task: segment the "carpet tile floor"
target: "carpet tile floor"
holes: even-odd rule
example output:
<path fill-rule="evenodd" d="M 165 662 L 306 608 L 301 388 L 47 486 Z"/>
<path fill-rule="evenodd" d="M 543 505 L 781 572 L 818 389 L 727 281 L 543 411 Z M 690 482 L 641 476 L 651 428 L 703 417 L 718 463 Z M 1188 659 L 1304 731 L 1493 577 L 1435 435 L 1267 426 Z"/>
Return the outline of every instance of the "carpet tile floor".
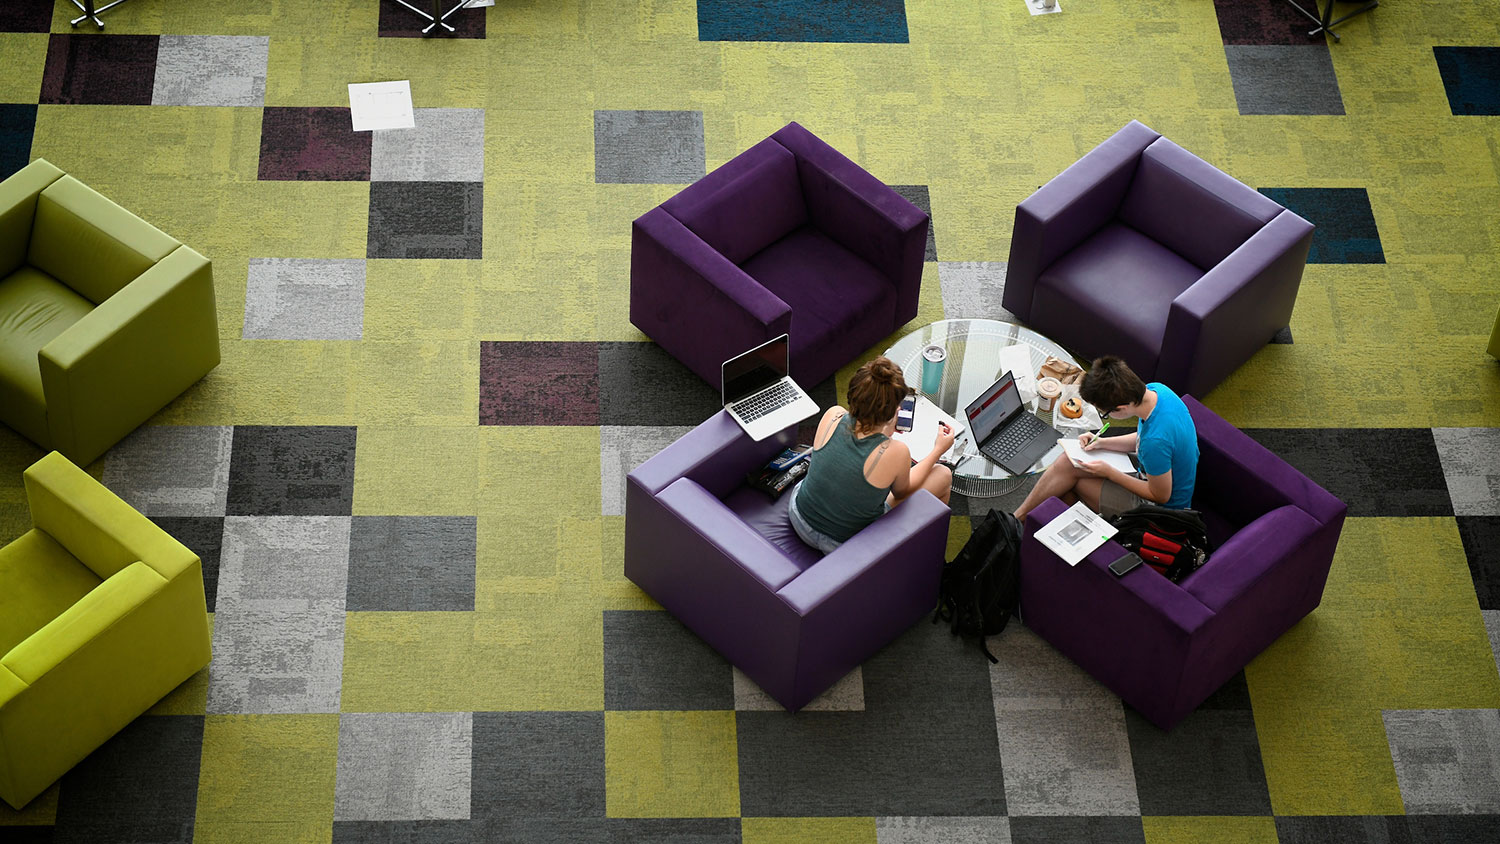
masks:
<path fill-rule="evenodd" d="M 423 19 L 394 1 L 230 4 L 137 0 L 108 13 L 106 30 L 70 26 L 71 3 L 0 3 L 0 177 L 42 156 L 214 260 L 222 365 L 87 469 L 202 557 L 215 660 L 20 811 L 0 805 L 0 842 L 405 843 L 508 842 L 1143 844 L 1490 844 L 1500 834 L 1500 366 L 1482 354 L 1500 297 L 1499 19 L 1486 4 L 1383 4 L 1326 42 L 1283 0 L 1063 2 L 1063 13 L 1033 16 L 1016 2 L 687 0 L 639 4 L 509 2 L 453 14 L 454 36 L 420 38 Z M 942 318 L 1014 319 L 1001 307 L 1015 205 L 1133 117 L 1318 225 L 1291 326 L 1202 400 L 1351 506 L 1322 603 L 1170 733 L 1163 733 L 1018 622 L 990 642 L 996 665 L 937 625 L 918 624 L 793 717 L 623 577 L 625 475 L 718 409 L 720 395 L 629 324 L 630 221 L 795 119 L 932 215 L 917 319 L 809 392 L 824 406 L 844 399 L 853 369 L 914 327 Z M 411 79 L 417 128 L 401 132 L 352 132 L 348 83 Z M 20 472 L 42 452 L 0 428 L 0 543 L 31 527 Z M 968 537 L 971 514 L 1016 505 L 1026 486 L 994 499 L 954 499 L 950 552 Z"/>

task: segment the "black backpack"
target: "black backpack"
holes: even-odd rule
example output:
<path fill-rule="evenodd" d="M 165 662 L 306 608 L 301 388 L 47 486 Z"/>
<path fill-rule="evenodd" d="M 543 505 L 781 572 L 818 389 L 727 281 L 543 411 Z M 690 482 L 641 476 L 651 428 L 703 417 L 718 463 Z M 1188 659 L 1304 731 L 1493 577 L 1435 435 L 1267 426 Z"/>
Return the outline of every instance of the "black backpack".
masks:
<path fill-rule="evenodd" d="M 1112 538 L 1128 550 L 1137 553 L 1145 563 L 1175 583 L 1179 583 L 1207 561 L 1210 549 L 1205 524 L 1197 511 L 1189 509 L 1172 509 L 1146 503 L 1108 519 L 1119 532 Z"/>
<path fill-rule="evenodd" d="M 979 646 L 991 663 L 999 662 L 988 650 L 983 637 L 1001 633 L 1019 604 L 1021 526 L 1012 514 L 991 509 L 975 526 L 972 535 L 954 559 L 943 567 L 940 585 L 939 602 L 932 622 L 950 621 L 952 634 L 977 638 Z"/>

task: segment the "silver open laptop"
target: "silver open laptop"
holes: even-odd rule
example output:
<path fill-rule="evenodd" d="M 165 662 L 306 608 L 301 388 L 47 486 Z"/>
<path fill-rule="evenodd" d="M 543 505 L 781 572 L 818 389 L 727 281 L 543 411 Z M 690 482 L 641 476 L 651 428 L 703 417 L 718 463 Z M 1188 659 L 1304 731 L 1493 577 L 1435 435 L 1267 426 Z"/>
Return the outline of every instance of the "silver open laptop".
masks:
<path fill-rule="evenodd" d="M 753 440 L 759 441 L 820 412 L 817 403 L 789 377 L 789 335 L 783 335 L 722 363 L 721 393 L 724 406 Z"/>

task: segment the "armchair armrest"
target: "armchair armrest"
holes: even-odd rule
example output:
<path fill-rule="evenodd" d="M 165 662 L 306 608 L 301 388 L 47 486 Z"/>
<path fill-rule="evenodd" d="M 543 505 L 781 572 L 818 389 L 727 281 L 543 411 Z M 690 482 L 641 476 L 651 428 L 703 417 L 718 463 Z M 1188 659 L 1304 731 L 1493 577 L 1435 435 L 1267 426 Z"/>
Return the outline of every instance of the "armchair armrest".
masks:
<path fill-rule="evenodd" d="M 38 197 L 42 191 L 65 174 L 44 159 L 37 159 L 0 183 L 0 279 L 9 274 L 24 264 L 31 235 Z"/>
<path fill-rule="evenodd" d="M 1267 343 L 1275 333 L 1289 324 L 1315 227 L 1296 214 L 1285 210 L 1175 299 L 1170 308 L 1157 369 L 1158 379 L 1186 393 L 1204 395 Z"/>
<path fill-rule="evenodd" d="M 98 576 L 106 580 L 137 561 L 143 561 L 165 580 L 172 580 L 200 563 L 196 555 L 85 472 L 55 451 L 28 467 L 24 474 L 24 484 L 35 526 L 45 532 Z"/>
<path fill-rule="evenodd" d="M 721 362 L 791 330 L 791 308 L 660 207 L 638 218 L 632 226 L 630 322 L 709 383 L 719 383 Z"/>
<path fill-rule="evenodd" d="M 1141 154 L 1160 135 L 1137 121 L 1132 122 L 1081 158 L 1017 206 L 1002 305 L 1021 319 L 1029 321 L 1034 286 L 1044 269 L 1114 218 L 1130 185 Z"/>
<path fill-rule="evenodd" d="M 831 238 L 882 272 L 897 287 L 896 322 L 901 325 L 916 315 L 930 219 L 926 213 L 799 124 L 792 122 L 771 136 L 795 155 L 804 199 L 812 223 Z"/>
<path fill-rule="evenodd" d="M 639 487 L 651 495 L 656 495 L 680 478 L 690 478 L 721 500 L 743 483 L 747 473 L 768 463 L 781 451 L 796 442 L 797 426 L 792 426 L 760 442 L 753 441 L 726 411 L 721 411 L 629 473 L 627 483 Z"/>
<path fill-rule="evenodd" d="M 57 449 L 80 465 L 86 465 L 216 366 L 219 361 L 218 333 L 210 261 L 188 247 L 179 247 L 46 345 L 39 357 L 50 431 Z"/>
<path fill-rule="evenodd" d="M 1108 570 L 1109 564 L 1126 552 L 1117 542 L 1108 541 L 1075 566 L 1068 566 L 1035 538 L 1038 530 L 1068 508 L 1054 497 L 1039 505 L 1028 517 L 1021 550 L 1021 616 L 1024 624 L 1158 725 L 1169 727 L 1178 716 L 1168 701 L 1174 700 L 1203 629 L 1212 627 L 1214 612 L 1179 586 L 1144 567 L 1119 578 Z"/>

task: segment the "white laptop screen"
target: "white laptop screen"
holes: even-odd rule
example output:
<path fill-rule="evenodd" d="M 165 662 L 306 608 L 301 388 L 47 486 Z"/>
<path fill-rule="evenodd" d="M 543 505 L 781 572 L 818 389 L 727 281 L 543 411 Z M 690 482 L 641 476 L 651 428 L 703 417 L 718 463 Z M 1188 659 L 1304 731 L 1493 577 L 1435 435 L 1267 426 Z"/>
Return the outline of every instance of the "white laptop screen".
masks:
<path fill-rule="evenodd" d="M 966 413 L 975 442 L 982 445 L 986 439 L 1019 409 L 1021 403 L 1013 375 L 1007 372 L 983 394 L 967 407 Z"/>
<path fill-rule="evenodd" d="M 783 335 L 726 362 L 722 366 L 722 382 L 721 386 L 723 402 L 726 406 L 754 394 L 788 375 L 789 343 L 788 335 Z"/>

